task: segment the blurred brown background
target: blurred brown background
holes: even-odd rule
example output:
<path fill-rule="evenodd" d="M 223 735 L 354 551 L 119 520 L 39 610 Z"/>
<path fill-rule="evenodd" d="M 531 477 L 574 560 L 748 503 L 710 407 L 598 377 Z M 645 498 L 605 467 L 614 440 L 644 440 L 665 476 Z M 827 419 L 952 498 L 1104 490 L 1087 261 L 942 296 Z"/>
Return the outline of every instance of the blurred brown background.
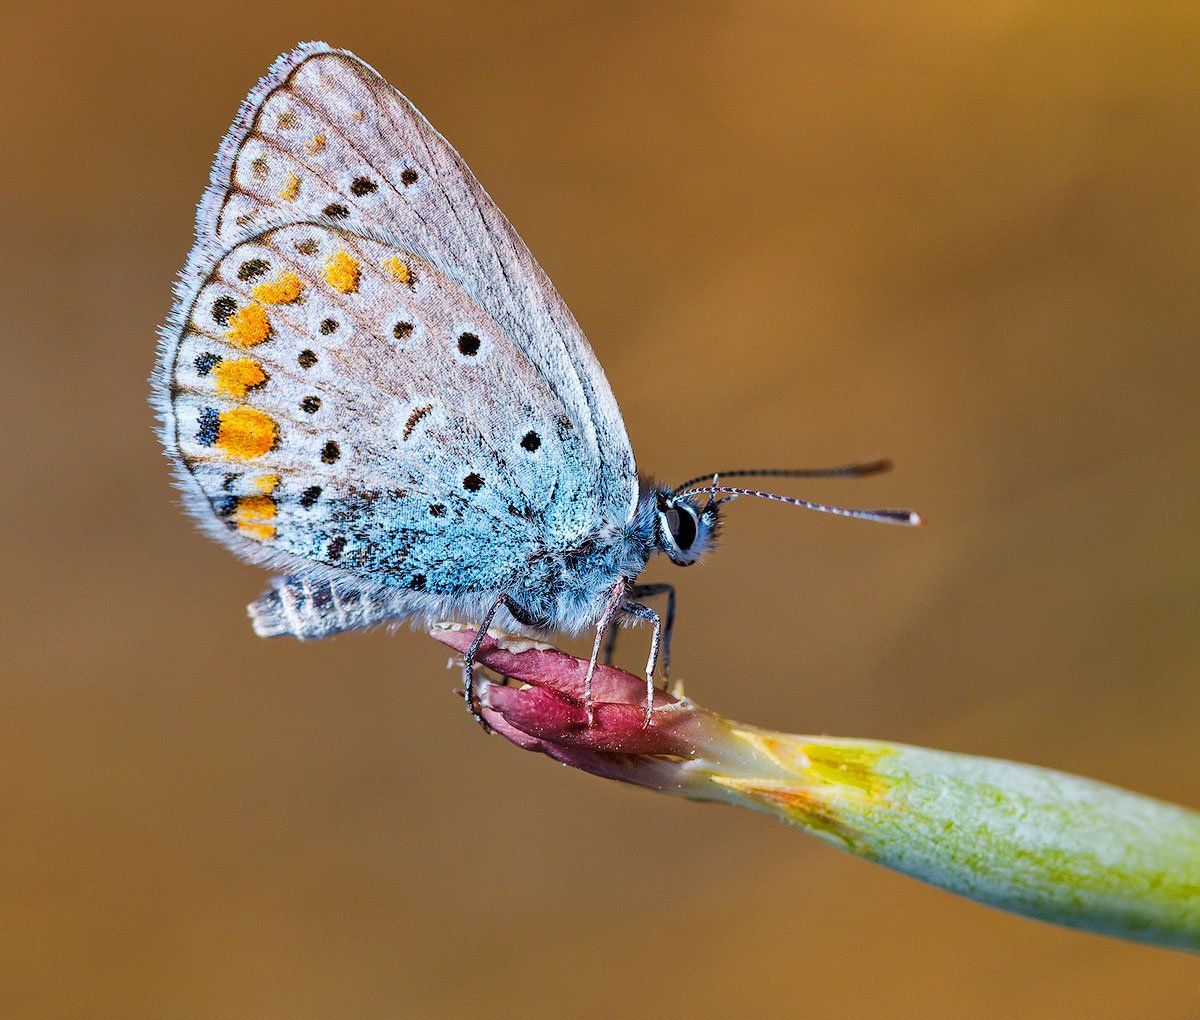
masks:
<path fill-rule="evenodd" d="M 792 487 L 817 499 L 916 505 L 931 524 L 914 533 L 739 503 L 717 555 L 691 572 L 655 567 L 682 587 L 677 665 L 693 696 L 732 717 L 797 731 L 880 737 L 1043 763 L 1200 806 L 1198 573 L 1200 245 L 1199 14 L 1196 4 L 885 3 L 837 13 L 829 3 L 749 4 L 211 4 L 149 13 L 131 5 L 28 5 L 5 12 L 3 260 L 5 633 L 0 701 L 0 1017 L 373 1018 L 498 1016 L 1197 1017 L 1200 975 L 1195 959 L 1054 929 L 979 907 L 874 868 L 765 819 L 606 785 L 484 737 L 452 696 L 445 651 L 420 635 L 376 633 L 309 645 L 254 638 L 243 610 L 267 578 L 201 537 L 179 511 L 150 428 L 145 379 L 212 154 L 239 101 L 277 52 L 322 37 L 370 60 L 456 144 L 539 257 L 591 336 L 621 403 L 641 466 L 669 480 L 740 464 L 816 465 L 887 453 L 900 465 L 891 477 Z M 628 661 L 640 662 L 645 634 L 625 643 Z"/>

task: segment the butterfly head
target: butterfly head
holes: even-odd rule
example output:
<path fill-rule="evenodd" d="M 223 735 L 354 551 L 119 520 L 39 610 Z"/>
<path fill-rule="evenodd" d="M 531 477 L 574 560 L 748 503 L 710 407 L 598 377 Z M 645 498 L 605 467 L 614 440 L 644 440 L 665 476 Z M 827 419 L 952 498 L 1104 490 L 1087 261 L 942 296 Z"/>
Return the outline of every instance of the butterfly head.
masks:
<path fill-rule="evenodd" d="M 887 470 L 891 462 L 878 460 L 832 468 L 810 469 L 751 469 L 717 473 L 711 476 L 700 476 L 673 488 L 663 486 L 643 487 L 642 505 L 646 512 L 638 516 L 645 522 L 643 534 L 649 534 L 652 551 L 664 552 L 676 565 L 686 566 L 698 562 L 715 544 L 721 524 L 721 506 L 740 497 L 752 497 L 842 516 L 893 524 L 918 525 L 923 522 L 920 515 L 910 510 L 888 509 L 855 509 L 824 504 L 759 490 L 718 484 L 721 478 L 755 476 L 790 477 L 852 477 L 872 474 Z"/>
<path fill-rule="evenodd" d="M 710 495 L 703 503 L 690 495 L 677 493 L 666 487 L 655 489 L 656 521 L 656 550 L 665 553 L 672 562 L 681 567 L 697 563 L 715 544 L 720 527 L 719 502 Z"/>

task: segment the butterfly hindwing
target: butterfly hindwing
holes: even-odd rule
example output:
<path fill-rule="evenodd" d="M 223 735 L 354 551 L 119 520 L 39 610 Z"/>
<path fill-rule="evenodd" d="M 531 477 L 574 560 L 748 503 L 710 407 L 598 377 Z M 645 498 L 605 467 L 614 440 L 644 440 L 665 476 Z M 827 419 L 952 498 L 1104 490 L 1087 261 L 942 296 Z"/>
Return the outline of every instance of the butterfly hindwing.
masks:
<path fill-rule="evenodd" d="M 195 510 L 213 530 L 250 559 L 293 567 L 315 564 L 359 577 L 388 579 L 405 588 L 453 597 L 464 591 L 497 591 L 533 549 L 558 535 L 564 543 L 595 506 L 590 477 L 572 467 L 586 457 L 581 436 L 558 398 L 498 323 L 435 265 L 391 241 L 340 228 L 325 221 L 284 224 L 246 237 L 218 256 L 181 308 L 170 358 L 163 368 L 170 395 L 167 445 L 179 458 Z"/>

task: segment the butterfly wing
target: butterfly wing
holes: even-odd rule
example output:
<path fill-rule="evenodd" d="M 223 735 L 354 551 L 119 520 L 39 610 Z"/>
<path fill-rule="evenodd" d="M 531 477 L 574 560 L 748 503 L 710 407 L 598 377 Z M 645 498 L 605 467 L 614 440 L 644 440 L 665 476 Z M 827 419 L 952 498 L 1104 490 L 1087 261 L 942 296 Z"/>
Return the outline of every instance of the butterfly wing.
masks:
<path fill-rule="evenodd" d="M 404 98 L 354 55 L 312 43 L 281 57 L 247 99 L 222 145 L 197 216 L 197 236 L 161 346 L 156 388 L 165 444 L 179 467 L 190 507 L 207 529 L 251 559 L 305 572 L 315 563 L 330 573 L 381 576 L 414 592 L 497 591 L 524 555 L 577 541 L 601 522 L 624 523 L 637 503 L 636 473 L 627 435 L 607 381 L 574 319 L 518 236 L 453 149 Z"/>
<path fill-rule="evenodd" d="M 497 593 L 553 535 L 565 542 L 596 505 L 590 477 L 572 466 L 587 461 L 586 440 L 560 400 L 501 326 L 436 265 L 388 240 L 316 221 L 283 224 L 249 235 L 221 253 L 184 306 L 164 376 L 169 382 L 168 450 L 177 455 L 192 496 L 190 504 L 210 529 L 250 559 L 291 568 L 314 564 L 360 577 L 386 578 L 408 589 L 453 598 L 465 592 Z"/>
<path fill-rule="evenodd" d="M 197 213 L 198 252 L 229 242 L 250 227 L 283 219 L 329 218 L 351 229 L 380 232 L 432 261 L 493 319 L 557 395 L 582 438 L 583 459 L 576 465 L 591 476 L 601 518 L 624 522 L 632 515 L 637 499 L 636 467 L 624 424 L 604 373 L 575 319 L 523 242 L 452 146 L 379 73 L 352 54 L 314 42 L 281 56 L 246 100 L 219 151 L 210 186 Z"/>

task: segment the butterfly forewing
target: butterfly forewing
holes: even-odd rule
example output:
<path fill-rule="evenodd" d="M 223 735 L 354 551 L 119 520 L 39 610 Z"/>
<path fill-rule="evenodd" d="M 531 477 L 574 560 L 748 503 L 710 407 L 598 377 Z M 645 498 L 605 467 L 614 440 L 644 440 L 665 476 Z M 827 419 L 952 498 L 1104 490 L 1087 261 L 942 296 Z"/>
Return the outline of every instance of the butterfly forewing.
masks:
<path fill-rule="evenodd" d="M 398 92 L 353 55 L 312 43 L 280 58 L 244 104 L 219 153 L 197 220 L 197 237 L 162 344 L 157 378 L 168 451 L 178 459 L 192 508 L 209 528 L 252 559 L 302 570 L 313 564 L 420 591 L 498 592 L 525 558 L 574 545 L 600 525 L 628 520 L 638 494 L 631 449 L 608 383 L 574 319 L 518 236 L 453 149 Z"/>
<path fill-rule="evenodd" d="M 281 57 L 248 99 L 222 148 L 196 224 L 201 243 L 227 243 L 249 228 L 281 219 L 327 218 L 350 229 L 377 230 L 412 251 L 426 255 L 463 289 L 521 348 L 531 366 L 555 392 L 579 433 L 584 457 L 574 466 L 590 475 L 600 512 L 609 517 L 626 520 L 636 501 L 636 470 L 621 415 L 597 360 L 569 310 L 515 231 L 453 148 L 403 96 L 356 56 L 312 43 Z"/>

